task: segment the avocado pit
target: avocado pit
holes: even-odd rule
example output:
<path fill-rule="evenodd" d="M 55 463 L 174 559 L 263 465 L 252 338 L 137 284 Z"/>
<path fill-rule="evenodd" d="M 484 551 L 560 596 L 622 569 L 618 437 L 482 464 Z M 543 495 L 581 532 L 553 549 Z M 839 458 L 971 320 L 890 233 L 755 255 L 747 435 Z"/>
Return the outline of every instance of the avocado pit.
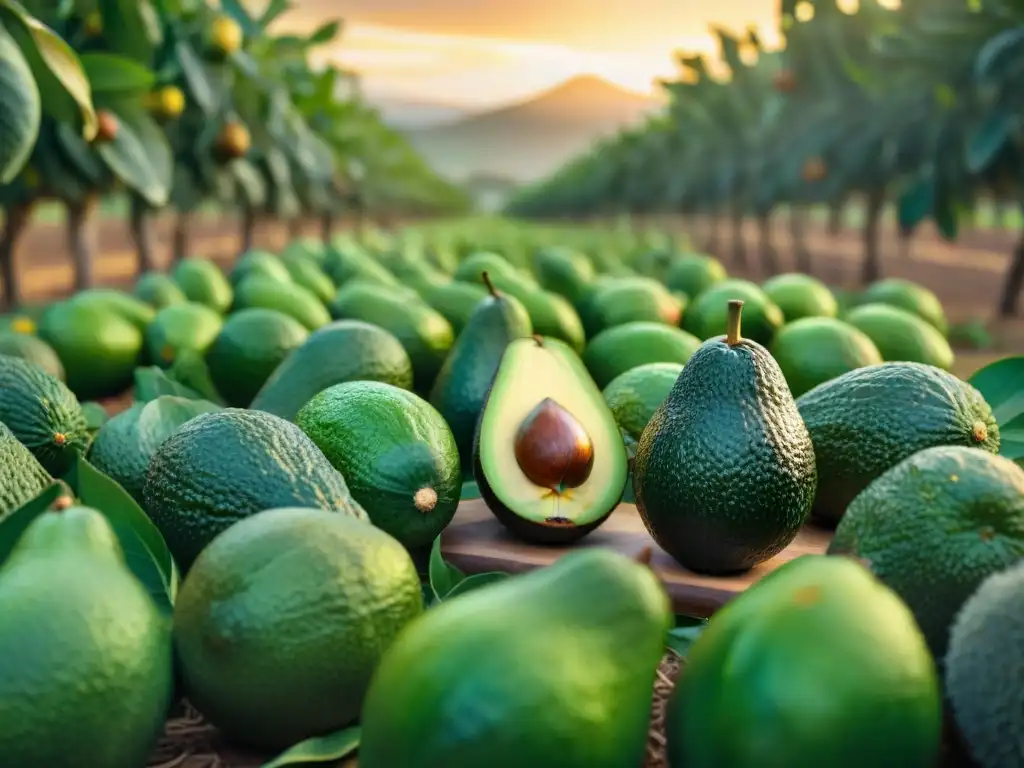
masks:
<path fill-rule="evenodd" d="M 520 469 L 531 482 L 560 496 L 570 489 L 579 487 L 589 478 L 594 462 L 593 442 L 580 422 L 567 410 L 551 398 L 545 398 L 524 419 L 515 435 L 515 456 Z"/>

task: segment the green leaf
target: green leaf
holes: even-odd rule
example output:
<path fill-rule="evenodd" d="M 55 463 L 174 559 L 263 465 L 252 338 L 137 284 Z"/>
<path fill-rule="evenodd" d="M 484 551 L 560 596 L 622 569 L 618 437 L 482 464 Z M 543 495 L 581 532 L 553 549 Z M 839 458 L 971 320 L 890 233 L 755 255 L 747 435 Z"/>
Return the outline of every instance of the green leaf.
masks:
<path fill-rule="evenodd" d="M 1002 358 L 978 370 L 969 378 L 968 383 L 978 389 L 992 409 L 994 417 L 1001 428 L 1019 418 L 1024 412 L 1024 355 Z"/>
<path fill-rule="evenodd" d="M 86 419 L 88 432 L 94 433 L 100 429 L 110 418 L 106 410 L 100 403 L 94 402 L 87 402 L 82 404 L 82 409 Z"/>
<path fill-rule="evenodd" d="M 163 41 L 162 25 L 149 0 L 99 0 L 99 10 L 102 20 L 104 41 L 114 51 L 148 65 L 152 62 L 155 50 Z"/>
<path fill-rule="evenodd" d="M 153 72 L 132 59 L 122 56 L 104 53 L 84 53 L 79 59 L 89 79 L 94 94 L 125 93 L 144 93 L 152 88 L 155 82 L 155 76 Z"/>
<path fill-rule="evenodd" d="M 432 546 L 428 568 L 428 573 L 430 586 L 436 600 L 440 601 L 460 583 L 467 577 L 459 569 L 446 562 L 441 552 L 441 537 L 437 536 Z"/>
<path fill-rule="evenodd" d="M 691 647 L 706 627 L 706 623 L 696 624 L 697 625 L 675 627 L 669 631 L 666 640 L 666 646 L 680 656 L 686 658 Z"/>
<path fill-rule="evenodd" d="M 218 110 L 219 106 L 216 88 L 201 58 L 192 45 L 187 40 L 180 40 L 176 42 L 175 52 L 183 73 L 189 97 L 201 110 L 206 116 L 213 116 Z"/>
<path fill-rule="evenodd" d="M 83 135 L 88 141 L 95 137 L 98 125 L 93 103 L 90 83 L 73 49 L 48 27 L 36 19 L 16 0 L 1 0 L 0 7 L 14 15 L 26 37 L 18 42 L 30 64 L 42 98 L 44 111 L 51 115 L 50 106 L 55 112 L 64 114 L 61 99 L 69 95 L 76 105 L 83 124 Z M 52 82 L 59 86 L 59 93 L 51 86 Z"/>
<path fill-rule="evenodd" d="M 312 33 L 308 39 L 309 44 L 319 45 L 327 43 L 333 40 L 337 35 L 341 28 L 341 20 L 334 20 L 323 24 Z"/>
<path fill-rule="evenodd" d="M 256 20 L 250 15 L 245 6 L 240 0 L 220 0 L 221 9 L 228 15 L 232 17 L 241 27 L 246 38 L 250 38 L 258 35 L 262 31 Z"/>
<path fill-rule="evenodd" d="M 899 197 L 897 208 L 897 216 L 900 229 L 905 232 L 910 232 L 933 211 L 935 200 L 935 185 L 933 175 L 929 173 L 920 175 Z"/>
<path fill-rule="evenodd" d="M 467 500 L 480 498 L 481 496 L 477 482 L 474 480 L 468 480 L 463 483 L 460 499 L 464 501 Z"/>
<path fill-rule="evenodd" d="M 136 368 L 134 375 L 134 399 L 138 402 L 148 402 L 164 395 L 168 395 L 196 400 L 205 400 L 201 394 L 171 378 L 161 369 L 155 366 Z"/>
<path fill-rule="evenodd" d="M 146 403 L 139 414 L 136 429 L 141 443 L 157 447 L 188 421 L 202 414 L 221 410 L 220 405 L 204 400 L 193 399 L 170 395 L 163 395 Z"/>
<path fill-rule="evenodd" d="M 136 192 L 154 207 L 161 207 L 167 203 L 173 178 L 173 160 L 168 142 L 164 134 L 151 118 L 141 110 L 122 110 L 117 112 L 120 125 L 113 140 L 99 144 L 96 150 L 110 169 L 127 187 Z"/>
<path fill-rule="evenodd" d="M 503 572 L 486 572 L 467 576 L 456 584 L 443 596 L 442 601 L 445 602 L 475 589 L 503 581 L 509 578 L 510 574 Z"/>
<path fill-rule="evenodd" d="M 202 398 L 214 403 L 223 404 L 223 400 L 214 385 L 204 358 L 201 354 L 193 350 L 186 349 L 178 352 L 174 362 L 168 372 L 170 378 L 198 393 Z"/>
<path fill-rule="evenodd" d="M 284 13 L 294 7 L 293 3 L 288 0 L 270 0 L 261 16 L 257 22 L 260 28 L 265 29 L 279 17 Z"/>
<path fill-rule="evenodd" d="M 316 763 L 333 762 L 352 755 L 358 748 L 361 736 L 361 727 L 353 726 L 325 736 L 310 738 L 290 748 L 272 760 L 263 764 L 260 768 L 282 768 L 286 766 Z"/>
<path fill-rule="evenodd" d="M 985 117 L 979 126 L 969 136 L 966 149 L 966 162 L 968 170 L 973 173 L 979 173 L 985 170 L 996 158 L 1010 140 L 1017 123 L 1016 115 L 1006 109 L 996 109 Z"/>
<path fill-rule="evenodd" d="M 40 126 L 42 114 L 40 95 L 29 63 L 11 35 L 0 24 L 0 101 L 4 106 L 4 111 L 0 118 L 0 184 L 10 183 L 20 172 L 28 160 L 36 141 Z"/>
<path fill-rule="evenodd" d="M 55 482 L 33 499 L 0 520 L 0 564 L 5 562 L 24 532 L 35 519 L 51 508 L 55 501 L 60 497 L 67 494 L 67 490 L 63 483 Z"/>
<path fill-rule="evenodd" d="M 85 458 L 80 455 L 64 479 L 83 505 L 96 509 L 108 519 L 120 542 L 129 568 L 148 590 L 162 609 L 169 612 L 173 609 L 179 583 L 178 569 L 160 532 L 129 494 L 117 483 L 92 466 Z"/>

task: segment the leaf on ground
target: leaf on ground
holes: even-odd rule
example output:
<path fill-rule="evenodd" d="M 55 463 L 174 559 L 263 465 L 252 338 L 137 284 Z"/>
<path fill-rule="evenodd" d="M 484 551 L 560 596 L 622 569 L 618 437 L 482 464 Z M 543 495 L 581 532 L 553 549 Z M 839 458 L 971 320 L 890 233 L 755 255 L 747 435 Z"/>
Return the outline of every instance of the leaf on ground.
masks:
<path fill-rule="evenodd" d="M 437 536 L 431 550 L 428 568 L 429 582 L 436 600 L 441 601 L 466 577 L 460 570 L 446 561 L 441 553 L 441 536 Z"/>
<path fill-rule="evenodd" d="M 1024 414 L 1024 355 L 1002 358 L 975 372 L 967 381 L 982 393 L 987 403 L 991 406 L 996 420 L 1001 428 Z"/>
<path fill-rule="evenodd" d="M 460 500 L 464 501 L 467 500 L 480 498 L 481 496 L 477 482 L 474 480 L 467 480 L 462 486 Z"/>
<path fill-rule="evenodd" d="M 201 394 L 171 378 L 160 368 L 153 366 L 136 368 L 134 375 L 134 397 L 137 402 L 148 402 L 164 395 L 168 395 L 196 400 L 205 400 Z"/>
<path fill-rule="evenodd" d="M 86 418 L 87 427 L 88 431 L 93 433 L 97 431 L 108 421 L 110 417 L 106 410 L 100 403 L 94 402 L 87 402 L 82 404 L 82 410 Z"/>
<path fill-rule="evenodd" d="M 112 526 L 121 544 L 129 568 L 148 590 L 161 608 L 169 612 L 173 609 L 179 583 L 178 569 L 159 530 L 133 499 L 119 484 L 96 469 L 80 454 L 68 474 L 64 478 L 82 504 L 101 512 Z"/>
<path fill-rule="evenodd" d="M 290 748 L 272 760 L 263 764 L 260 768 L 283 768 L 287 766 L 333 762 L 351 755 L 357 750 L 360 743 L 361 730 L 357 725 L 325 736 L 310 738 Z"/>
<path fill-rule="evenodd" d="M 171 379 L 200 394 L 201 398 L 217 404 L 223 404 L 223 400 L 213 384 L 208 367 L 202 355 L 194 350 L 185 349 L 178 352 L 174 362 L 168 371 L 168 375 Z"/>
<path fill-rule="evenodd" d="M 666 640 L 666 646 L 680 656 L 686 658 L 693 644 L 704 630 L 706 626 L 706 622 L 697 625 L 676 627 L 669 631 Z"/>
<path fill-rule="evenodd" d="M 48 510 L 61 495 L 68 494 L 68 490 L 63 483 L 54 482 L 33 499 L 0 520 L 0 564 L 5 562 L 24 532 L 35 519 Z"/>
<path fill-rule="evenodd" d="M 488 572 L 470 575 L 464 578 L 452 587 L 442 599 L 443 603 L 473 590 L 503 581 L 511 575 L 504 572 Z"/>

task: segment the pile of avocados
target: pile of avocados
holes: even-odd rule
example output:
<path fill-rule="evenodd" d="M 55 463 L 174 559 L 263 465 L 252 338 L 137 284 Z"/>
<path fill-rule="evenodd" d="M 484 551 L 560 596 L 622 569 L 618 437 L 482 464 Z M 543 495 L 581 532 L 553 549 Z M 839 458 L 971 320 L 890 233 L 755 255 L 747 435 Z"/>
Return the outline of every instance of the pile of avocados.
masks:
<path fill-rule="evenodd" d="M 777 275 L 761 284 L 729 274 L 720 262 L 667 236 L 488 220 L 297 239 L 279 252 L 253 249 L 226 267 L 197 256 L 140 277 L 129 290 L 93 289 L 0 320 L 0 766 L 29 766 L 127 768 L 174 764 L 186 751 L 174 720 L 195 710 L 225 744 L 277 767 L 357 757 L 359 768 L 763 768 L 934 768 L 952 752 L 976 768 L 1022 768 L 1024 695 L 1024 532 L 1024 357 L 999 360 L 965 381 L 954 374 L 949 321 L 933 292 L 905 280 L 885 279 L 852 296 L 804 274 Z M 494 547 L 523 554 L 524 573 L 489 572 L 471 555 L 451 564 L 440 546 L 462 506 Z M 683 577 L 712 585 L 745 573 L 752 585 L 707 619 L 676 615 L 666 583 Z M 631 503 L 651 538 L 622 538 Z M 803 555 L 811 528 L 830 542 L 825 552 Z"/>

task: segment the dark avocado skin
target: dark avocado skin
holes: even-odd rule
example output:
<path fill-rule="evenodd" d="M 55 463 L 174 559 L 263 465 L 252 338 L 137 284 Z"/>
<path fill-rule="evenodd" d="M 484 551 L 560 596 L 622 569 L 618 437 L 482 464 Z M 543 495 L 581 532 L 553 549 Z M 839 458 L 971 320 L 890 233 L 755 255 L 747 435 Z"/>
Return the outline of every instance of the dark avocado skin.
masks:
<path fill-rule="evenodd" d="M 731 348 L 722 336 L 706 341 L 687 363 L 665 402 L 655 413 L 638 442 L 633 471 L 633 486 L 638 510 L 654 540 L 685 567 L 696 572 L 716 575 L 743 571 L 774 556 L 791 542 L 808 517 L 814 497 L 817 478 L 812 442 L 779 367 L 764 347 L 744 338 Z"/>
<path fill-rule="evenodd" d="M 819 475 L 818 489 L 812 514 L 817 522 L 834 527 L 839 522 L 851 501 L 875 479 L 906 458 L 926 448 L 944 445 L 977 447 L 995 454 L 1000 448 L 999 430 L 990 407 L 977 389 L 944 370 L 929 365 L 907 362 L 890 362 L 858 369 L 821 384 L 800 397 L 796 404 L 809 430 L 814 444 Z"/>
<path fill-rule="evenodd" d="M 477 305 L 443 365 L 429 398 L 430 402 L 444 417 L 452 431 L 458 447 L 464 477 L 472 477 L 476 427 L 505 349 L 511 340 L 531 336 L 532 328 L 529 316 L 520 302 L 511 296 L 500 294 L 485 298 Z"/>

